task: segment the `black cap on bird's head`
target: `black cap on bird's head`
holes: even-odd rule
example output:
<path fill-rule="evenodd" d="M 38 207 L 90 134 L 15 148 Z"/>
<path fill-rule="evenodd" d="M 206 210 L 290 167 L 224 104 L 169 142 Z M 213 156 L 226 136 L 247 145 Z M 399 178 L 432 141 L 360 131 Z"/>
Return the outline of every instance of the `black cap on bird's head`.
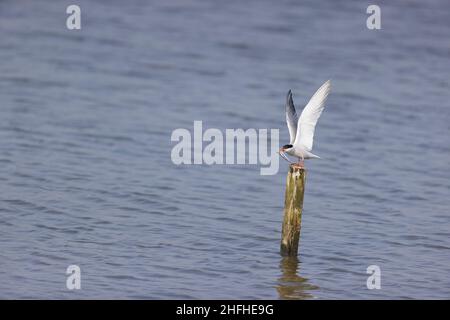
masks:
<path fill-rule="evenodd" d="M 294 147 L 293 146 L 292 144 L 287 144 L 285 145 L 279 149 L 279 153 L 281 154 L 285 152 L 287 150 Z"/>
<path fill-rule="evenodd" d="M 285 145 L 281 148 L 280 149 L 278 153 L 279 153 L 281 157 L 282 157 L 287 161 L 292 163 L 287 157 L 285 154 L 285 151 L 294 147 L 293 146 L 292 144 L 287 144 Z"/>

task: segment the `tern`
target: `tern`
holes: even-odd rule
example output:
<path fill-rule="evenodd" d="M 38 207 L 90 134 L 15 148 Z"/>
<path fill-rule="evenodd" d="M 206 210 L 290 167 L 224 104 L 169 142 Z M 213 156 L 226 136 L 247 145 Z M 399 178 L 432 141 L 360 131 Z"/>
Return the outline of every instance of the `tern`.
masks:
<path fill-rule="evenodd" d="M 293 101 L 291 89 L 288 91 L 286 99 L 286 119 L 290 137 L 290 143 L 285 145 L 279 149 L 279 154 L 286 160 L 298 168 L 304 168 L 304 159 L 316 159 L 320 157 L 312 153 L 313 141 L 316 124 L 325 107 L 325 102 L 330 92 L 331 86 L 331 81 L 328 80 L 317 90 L 303 110 L 299 118 L 297 115 Z M 285 153 L 298 158 L 298 162 L 297 163 L 290 161 Z"/>

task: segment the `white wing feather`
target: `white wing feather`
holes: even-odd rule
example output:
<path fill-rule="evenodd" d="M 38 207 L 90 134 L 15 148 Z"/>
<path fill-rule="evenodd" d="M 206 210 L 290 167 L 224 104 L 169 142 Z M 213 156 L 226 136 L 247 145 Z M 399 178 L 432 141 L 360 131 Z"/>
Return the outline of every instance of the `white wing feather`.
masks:
<path fill-rule="evenodd" d="M 294 105 L 292 97 L 292 93 L 290 89 L 287 94 L 286 101 L 286 112 L 285 110 L 286 116 L 286 120 L 290 136 L 290 144 L 293 144 L 295 140 L 297 131 L 298 118 Z"/>
<path fill-rule="evenodd" d="M 328 80 L 317 90 L 303 110 L 298 121 L 296 136 L 294 144 L 297 147 L 305 148 L 308 152 L 312 151 L 315 128 L 317 122 L 325 106 L 325 102 L 330 92 L 331 86 L 330 80 Z"/>

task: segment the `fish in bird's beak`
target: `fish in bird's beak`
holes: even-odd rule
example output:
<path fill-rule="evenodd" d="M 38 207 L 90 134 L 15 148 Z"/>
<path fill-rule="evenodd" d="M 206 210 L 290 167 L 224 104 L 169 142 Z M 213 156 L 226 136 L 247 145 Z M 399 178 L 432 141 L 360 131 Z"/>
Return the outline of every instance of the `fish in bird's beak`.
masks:
<path fill-rule="evenodd" d="M 289 162 L 290 163 L 294 163 L 288 159 L 285 153 L 285 148 L 283 147 L 281 148 L 280 148 L 278 152 L 282 158 Z"/>

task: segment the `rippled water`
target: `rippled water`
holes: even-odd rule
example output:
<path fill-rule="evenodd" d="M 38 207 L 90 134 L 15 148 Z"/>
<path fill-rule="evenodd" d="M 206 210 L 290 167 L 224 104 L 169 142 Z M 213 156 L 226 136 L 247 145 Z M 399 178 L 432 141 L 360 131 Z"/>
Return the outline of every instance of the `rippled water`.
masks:
<path fill-rule="evenodd" d="M 381 1 L 382 30 L 372 31 L 365 27 L 367 4 L 363 1 L 307 1 L 253 1 L 243 4 L 236 1 L 132 1 L 76 1 L 82 9 L 82 31 L 69 31 L 65 27 L 67 1 L 0 1 L 0 211 L 0 298 L 275 298 L 290 299 L 315 298 L 450 298 L 450 148 L 449 59 L 450 9 L 447 1 Z M 283 107 L 285 92 L 292 87 L 297 105 L 303 105 L 316 88 L 331 77 L 334 88 L 316 132 L 315 151 L 323 160 L 309 161 L 299 259 L 282 259 L 278 254 L 287 164 L 283 162 L 277 176 L 261 176 L 256 165 L 216 166 L 175 166 L 170 159 L 172 129 L 193 127 L 193 120 L 202 120 L 206 128 L 280 128 L 281 144 L 288 140 Z M 70 263 L 81 266 L 82 290 L 67 291 L 65 270 Z M 381 290 L 366 289 L 366 267 L 373 264 L 381 266 Z"/>

